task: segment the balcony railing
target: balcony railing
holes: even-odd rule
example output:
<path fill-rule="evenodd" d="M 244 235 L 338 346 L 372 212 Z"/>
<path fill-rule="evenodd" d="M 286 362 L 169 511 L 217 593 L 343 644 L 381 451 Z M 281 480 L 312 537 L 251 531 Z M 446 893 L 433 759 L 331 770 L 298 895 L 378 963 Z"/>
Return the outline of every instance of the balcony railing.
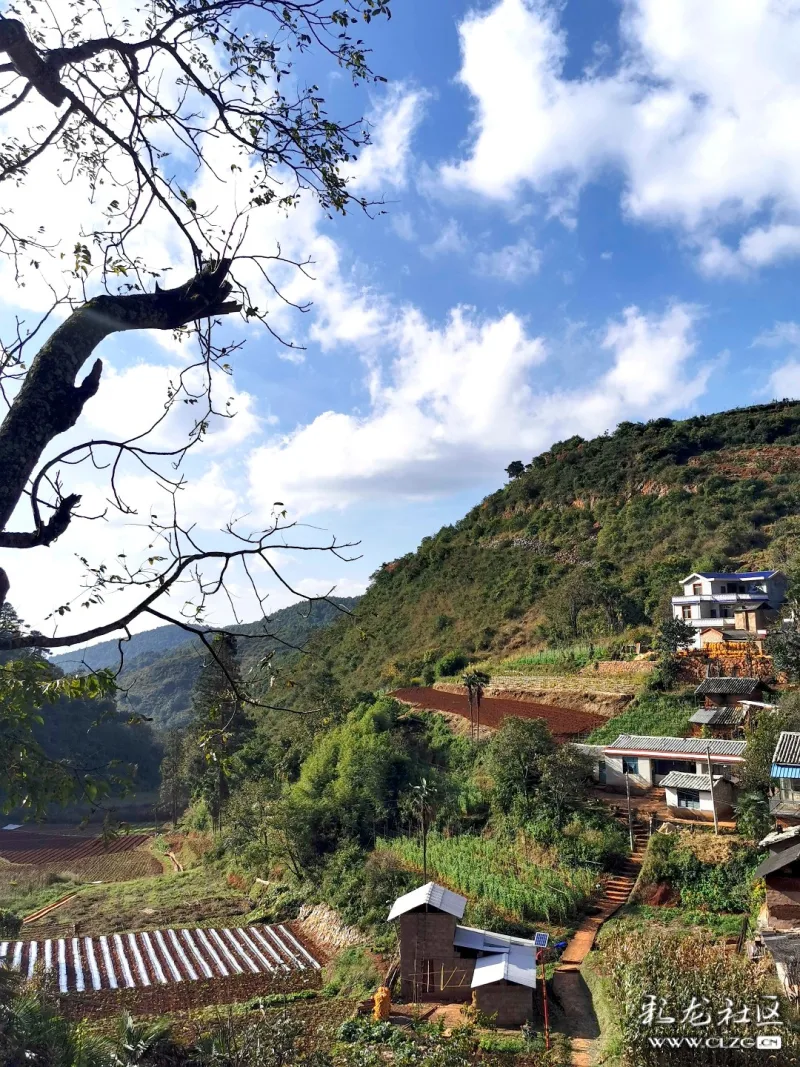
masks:
<path fill-rule="evenodd" d="M 739 602 L 750 603 L 767 600 L 767 594 L 761 593 L 707 594 L 697 594 L 672 596 L 672 604 L 686 604 L 706 602 L 731 604 Z"/>

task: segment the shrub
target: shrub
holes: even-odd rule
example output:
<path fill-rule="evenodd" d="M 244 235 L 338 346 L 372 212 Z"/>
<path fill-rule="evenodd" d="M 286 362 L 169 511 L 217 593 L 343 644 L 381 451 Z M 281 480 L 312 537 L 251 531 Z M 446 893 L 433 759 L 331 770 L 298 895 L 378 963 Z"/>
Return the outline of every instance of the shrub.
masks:
<path fill-rule="evenodd" d="M 449 677 L 457 675 L 467 667 L 469 662 L 468 658 L 464 653 L 453 651 L 443 655 L 436 663 L 436 674 L 441 677 Z"/>
<path fill-rule="evenodd" d="M 0 938 L 7 939 L 15 938 L 18 934 L 22 926 L 22 917 L 17 915 L 9 910 L 0 910 Z"/>

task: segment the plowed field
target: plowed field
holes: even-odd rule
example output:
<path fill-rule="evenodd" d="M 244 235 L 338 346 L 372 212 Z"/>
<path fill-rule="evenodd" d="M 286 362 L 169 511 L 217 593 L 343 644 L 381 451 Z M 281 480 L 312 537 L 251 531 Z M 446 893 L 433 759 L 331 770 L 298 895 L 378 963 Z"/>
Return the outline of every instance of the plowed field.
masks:
<path fill-rule="evenodd" d="M 82 880 L 117 881 L 161 873 L 161 865 L 147 850 L 148 834 L 130 834 L 106 841 L 98 837 L 82 837 L 66 834 L 53 834 L 22 830 L 0 831 L 0 858 L 18 866 L 19 870 L 61 873 L 67 871 Z"/>
<path fill-rule="evenodd" d="M 601 717 L 580 711 L 524 701 L 484 697 L 481 703 L 480 716 L 480 725 L 495 729 L 508 717 L 513 717 L 544 720 L 557 740 L 566 741 L 587 734 L 606 721 Z M 467 697 L 430 688 L 413 687 L 395 691 L 391 695 L 397 699 L 426 709 L 453 714 L 469 719 L 469 708 Z"/>

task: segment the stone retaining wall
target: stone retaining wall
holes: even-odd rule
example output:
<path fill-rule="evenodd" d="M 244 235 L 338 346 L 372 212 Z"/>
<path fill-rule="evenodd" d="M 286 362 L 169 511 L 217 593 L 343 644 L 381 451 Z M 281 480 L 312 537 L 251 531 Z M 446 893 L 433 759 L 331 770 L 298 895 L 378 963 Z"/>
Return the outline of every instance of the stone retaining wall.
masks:
<path fill-rule="evenodd" d="M 301 936 L 307 939 L 326 956 L 329 958 L 345 948 L 365 943 L 365 937 L 360 931 L 343 923 L 337 912 L 325 904 L 303 905 L 295 923 Z"/>

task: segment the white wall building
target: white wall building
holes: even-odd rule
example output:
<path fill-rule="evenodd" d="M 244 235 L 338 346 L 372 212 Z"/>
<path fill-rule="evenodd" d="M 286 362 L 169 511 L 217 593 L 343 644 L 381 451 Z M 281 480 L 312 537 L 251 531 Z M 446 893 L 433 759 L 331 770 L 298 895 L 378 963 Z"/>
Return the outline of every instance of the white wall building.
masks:
<path fill-rule="evenodd" d="M 603 760 L 598 769 L 600 783 L 623 792 L 626 788 L 626 776 L 632 790 L 636 792 L 646 792 L 654 788 L 663 788 L 663 781 L 674 772 L 693 775 L 708 775 L 708 757 L 710 753 L 712 774 L 726 778 L 736 777 L 737 770 L 744 762 L 745 742 L 724 739 L 682 738 L 639 735 L 620 735 L 615 741 L 604 747 Z"/>
<path fill-rule="evenodd" d="M 779 571 L 767 571 L 735 573 L 707 572 L 694 572 L 682 580 L 683 593 L 672 598 L 673 617 L 682 619 L 696 630 L 695 647 L 700 647 L 700 635 L 703 630 L 746 631 L 754 637 L 766 636 L 766 621 L 770 614 L 776 612 L 785 601 L 788 579 Z M 741 620 L 750 613 L 750 626 Z"/>

